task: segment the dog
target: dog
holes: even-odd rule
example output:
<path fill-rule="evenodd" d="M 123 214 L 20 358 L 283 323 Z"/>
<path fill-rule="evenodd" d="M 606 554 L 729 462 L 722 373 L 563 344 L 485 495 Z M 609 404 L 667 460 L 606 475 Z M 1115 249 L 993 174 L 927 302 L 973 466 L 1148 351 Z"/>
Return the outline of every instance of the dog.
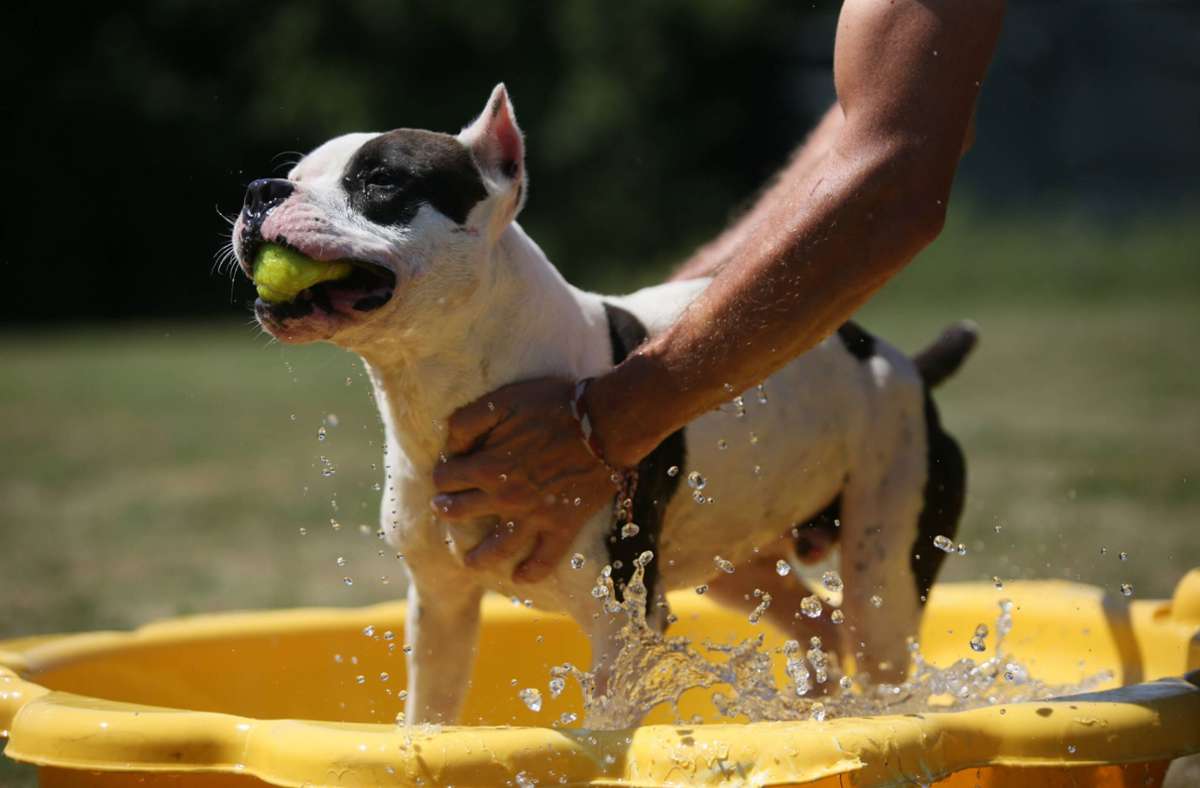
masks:
<path fill-rule="evenodd" d="M 735 583 L 717 564 L 746 565 L 765 547 L 794 536 L 797 560 L 810 559 L 813 546 L 837 542 L 844 625 L 821 623 L 835 650 L 882 675 L 902 674 L 908 658 L 906 640 L 917 634 L 923 603 L 945 554 L 933 537 L 953 537 L 963 505 L 966 467 L 959 446 L 943 429 L 929 391 L 958 368 L 976 340 L 973 327 L 957 325 L 913 359 L 850 323 L 723 409 L 706 414 L 670 437 L 641 463 L 633 513 L 640 533 L 624 539 L 608 506 L 590 519 L 553 575 L 540 583 L 515 585 L 510 566 L 478 571 L 465 569 L 462 557 L 499 523 L 448 524 L 431 511 L 432 474 L 443 450 L 446 420 L 456 409 L 507 383 L 549 375 L 579 379 L 600 374 L 678 318 L 709 280 L 668 283 L 614 298 L 571 287 L 516 221 L 527 194 L 523 136 L 504 85 L 496 85 L 481 115 L 456 135 L 413 129 L 339 135 L 310 152 L 284 178 L 252 181 L 233 230 L 236 260 L 249 277 L 256 252 L 266 241 L 286 245 L 318 261 L 351 260 L 354 275 L 314 286 L 287 304 L 254 304 L 261 327 L 284 343 L 331 342 L 362 356 L 386 432 L 382 527 L 389 542 L 405 554 L 409 580 L 407 721 L 454 723 L 470 679 L 482 593 L 492 590 L 574 618 L 590 639 L 593 669 L 601 676 L 614 659 L 620 616 L 603 613 L 593 593 L 601 567 L 609 567 L 618 595 L 644 551 L 654 552 L 645 574 L 650 619 L 661 629 L 667 620 L 664 592 L 703 584 L 716 577 Z M 796 581 L 796 600 L 811 591 Z"/>

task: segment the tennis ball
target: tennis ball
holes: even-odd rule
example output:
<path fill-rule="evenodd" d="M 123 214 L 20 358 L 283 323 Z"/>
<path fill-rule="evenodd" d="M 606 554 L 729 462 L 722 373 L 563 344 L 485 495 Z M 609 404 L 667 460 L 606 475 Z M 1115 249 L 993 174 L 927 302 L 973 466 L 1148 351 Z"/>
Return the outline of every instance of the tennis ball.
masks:
<path fill-rule="evenodd" d="M 289 248 L 274 244 L 265 244 L 259 251 L 254 261 L 253 277 L 259 297 L 270 303 L 279 303 L 293 300 L 301 291 L 323 282 L 341 279 L 350 275 L 353 270 L 352 264 L 340 261 L 328 262 L 315 261 Z"/>

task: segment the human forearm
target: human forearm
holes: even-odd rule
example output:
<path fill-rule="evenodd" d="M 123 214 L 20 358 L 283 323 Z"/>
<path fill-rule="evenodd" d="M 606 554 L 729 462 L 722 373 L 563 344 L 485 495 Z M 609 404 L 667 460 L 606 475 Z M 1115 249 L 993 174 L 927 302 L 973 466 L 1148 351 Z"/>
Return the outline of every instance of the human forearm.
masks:
<path fill-rule="evenodd" d="M 767 210 L 739 249 L 737 267 L 724 270 L 672 328 L 642 348 L 617 369 L 593 383 L 588 396 L 598 433 L 611 462 L 630 466 L 673 430 L 755 384 L 835 330 L 877 289 L 936 235 L 941 223 L 953 169 L 937 151 L 915 147 L 886 150 L 851 162 L 834 150 L 806 177 L 782 181 Z"/>

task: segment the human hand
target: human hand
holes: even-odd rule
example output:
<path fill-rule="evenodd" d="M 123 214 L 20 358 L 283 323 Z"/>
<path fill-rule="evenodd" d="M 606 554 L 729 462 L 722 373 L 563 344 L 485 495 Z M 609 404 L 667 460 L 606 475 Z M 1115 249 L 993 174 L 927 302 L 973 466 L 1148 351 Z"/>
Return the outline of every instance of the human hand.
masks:
<path fill-rule="evenodd" d="M 514 582 L 535 582 L 546 577 L 563 557 L 583 524 L 602 506 L 611 506 L 617 490 L 608 468 L 591 453 L 581 439 L 578 425 L 570 409 L 575 383 L 561 378 L 545 378 L 505 386 L 459 409 L 450 417 L 446 450 L 448 458 L 434 468 L 434 484 L 438 492 L 430 503 L 439 517 L 452 521 L 471 520 L 492 515 L 513 527 L 498 527 L 465 556 L 467 565 L 474 568 L 490 567 L 512 558 L 532 542 L 532 549 L 513 571 Z"/>

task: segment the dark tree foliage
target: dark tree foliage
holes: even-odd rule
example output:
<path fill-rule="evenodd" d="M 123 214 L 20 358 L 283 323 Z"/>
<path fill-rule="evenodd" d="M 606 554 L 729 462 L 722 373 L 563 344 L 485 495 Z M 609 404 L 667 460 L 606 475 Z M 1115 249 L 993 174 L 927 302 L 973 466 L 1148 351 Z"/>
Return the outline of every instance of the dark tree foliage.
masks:
<path fill-rule="evenodd" d="M 1 57 L 8 82 L 5 163 L 18 182 L 6 210 L 0 258 L 7 284 L 23 297 L 9 302 L 4 318 L 25 321 L 237 312 L 252 297 L 248 285 L 213 274 L 213 258 L 227 226 L 218 214 L 235 215 L 249 179 L 284 172 L 300 153 L 341 132 L 410 126 L 455 132 L 480 111 L 494 82 L 507 82 L 527 138 L 532 191 L 523 222 L 570 278 L 629 287 L 645 269 L 713 233 L 784 157 L 809 122 L 794 75 L 796 40 L 812 9 L 787 3 L 660 0 L 633 3 L 555 2 L 383 2 L 376 0 L 289 4 L 157 0 L 150 2 L 33 9 L 25 19 L 10 17 Z"/>
<path fill-rule="evenodd" d="M 0 321 L 20 322 L 247 314 L 248 284 L 214 274 L 212 262 L 227 226 L 218 214 L 235 215 L 248 180 L 283 172 L 300 154 L 339 132 L 412 126 L 455 132 L 479 111 L 495 81 L 507 82 L 527 138 L 532 192 L 522 222 L 572 280 L 613 291 L 633 289 L 715 232 L 752 197 L 832 98 L 831 59 L 837 3 L 778 0 L 545 0 L 356 0 L 280 3 L 221 0 L 146 0 L 124 3 L 10 4 L 0 22 L 0 74 L 4 78 L 1 150 L 5 201 L 0 233 L 0 267 L 8 296 Z M 1194 53 L 1200 30 L 1200 5 L 1193 1 L 1010 0 L 1005 30 L 979 106 L 979 137 L 958 178 L 992 218 L 1003 212 L 1098 213 L 1108 222 L 1193 204 L 1200 192 L 1200 72 Z"/>

